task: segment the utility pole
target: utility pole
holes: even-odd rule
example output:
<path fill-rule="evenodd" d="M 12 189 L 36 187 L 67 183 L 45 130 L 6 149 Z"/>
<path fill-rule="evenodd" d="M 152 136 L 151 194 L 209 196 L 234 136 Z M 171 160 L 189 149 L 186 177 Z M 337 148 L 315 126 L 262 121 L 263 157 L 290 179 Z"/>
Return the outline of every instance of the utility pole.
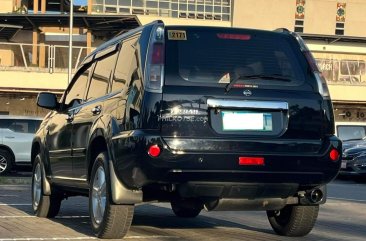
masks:
<path fill-rule="evenodd" d="M 69 19 L 69 51 L 68 68 L 68 83 L 72 82 L 71 81 L 72 75 L 72 50 L 73 42 L 72 44 L 73 38 L 73 0 L 70 0 L 70 4 Z"/>

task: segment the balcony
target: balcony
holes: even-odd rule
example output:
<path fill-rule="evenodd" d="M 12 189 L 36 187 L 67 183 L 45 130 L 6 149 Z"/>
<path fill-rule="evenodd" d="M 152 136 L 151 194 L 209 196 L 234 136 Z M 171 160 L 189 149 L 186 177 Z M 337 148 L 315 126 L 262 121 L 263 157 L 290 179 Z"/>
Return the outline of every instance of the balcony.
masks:
<path fill-rule="evenodd" d="M 0 70 L 34 71 L 53 73 L 67 73 L 68 67 L 68 53 L 69 47 L 61 45 L 33 44 L 18 43 L 0 42 Z M 73 47 L 72 66 L 74 71 L 87 54 L 87 47 Z"/>
<path fill-rule="evenodd" d="M 2 91 L 25 90 L 31 92 L 36 92 L 40 90 L 57 90 L 61 91 L 66 88 L 68 81 L 67 75 L 68 67 L 68 46 L 57 45 L 37 44 L 36 45 L 30 44 L 16 43 L 0 42 L 0 85 Z M 78 66 L 87 54 L 88 50 L 86 47 L 73 47 L 72 66 L 73 73 L 75 72 Z"/>

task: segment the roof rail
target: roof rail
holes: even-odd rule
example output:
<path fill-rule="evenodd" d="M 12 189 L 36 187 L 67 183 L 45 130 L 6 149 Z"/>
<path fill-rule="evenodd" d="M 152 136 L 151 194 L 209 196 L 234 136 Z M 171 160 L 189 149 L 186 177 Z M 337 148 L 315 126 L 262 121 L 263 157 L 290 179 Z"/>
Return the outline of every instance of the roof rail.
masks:
<path fill-rule="evenodd" d="M 272 31 L 276 32 L 285 33 L 289 33 L 292 31 L 290 31 L 286 28 L 278 28 Z"/>

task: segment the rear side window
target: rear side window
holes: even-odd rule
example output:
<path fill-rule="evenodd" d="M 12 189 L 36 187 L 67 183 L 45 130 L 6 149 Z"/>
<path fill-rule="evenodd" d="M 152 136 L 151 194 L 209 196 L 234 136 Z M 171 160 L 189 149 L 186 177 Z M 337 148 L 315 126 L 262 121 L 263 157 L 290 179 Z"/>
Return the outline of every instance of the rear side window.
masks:
<path fill-rule="evenodd" d="M 98 61 L 94 70 L 88 92 L 86 101 L 92 100 L 103 96 L 107 93 L 109 82 L 110 76 L 111 78 L 112 71 L 115 67 L 116 53 L 113 54 Z"/>
<path fill-rule="evenodd" d="M 205 28 L 189 28 L 185 29 L 168 29 L 166 36 L 166 57 L 165 68 L 166 74 L 165 83 L 169 85 L 222 85 L 227 84 L 234 78 L 238 76 L 277 76 L 281 78 L 243 78 L 237 82 L 239 84 L 264 85 L 285 85 L 292 86 L 301 85 L 305 78 L 306 72 L 306 62 L 299 48 L 291 37 L 283 34 L 262 31 L 229 29 Z M 185 34 L 184 38 L 172 38 L 174 31 L 180 32 Z"/>
<path fill-rule="evenodd" d="M 0 119 L 0 128 L 8 128 L 11 123 L 13 120 L 7 119 Z"/>
<path fill-rule="evenodd" d="M 137 38 L 134 38 L 123 42 L 122 45 L 118 58 L 115 71 L 114 74 L 112 86 L 112 92 L 121 90 L 129 83 L 134 72 L 137 68 L 137 61 L 135 55 L 135 50 L 134 45 L 136 44 Z"/>
<path fill-rule="evenodd" d="M 71 87 L 66 96 L 65 103 L 68 107 L 71 103 L 71 106 L 75 106 L 80 104 L 83 100 L 87 84 L 89 72 L 90 72 L 91 67 L 89 67 L 89 68 L 82 72 L 77 78 L 74 83 Z"/>

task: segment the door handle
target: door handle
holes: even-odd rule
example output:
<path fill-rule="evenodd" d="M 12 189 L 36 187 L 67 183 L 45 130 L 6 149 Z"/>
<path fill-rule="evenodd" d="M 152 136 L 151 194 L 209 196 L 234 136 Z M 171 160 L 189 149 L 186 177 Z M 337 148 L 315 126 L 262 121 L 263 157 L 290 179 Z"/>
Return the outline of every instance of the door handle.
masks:
<path fill-rule="evenodd" d="M 12 136 L 5 136 L 6 139 L 14 139 L 16 137 Z"/>
<path fill-rule="evenodd" d="M 101 112 L 101 106 L 97 106 L 95 107 L 90 111 L 95 115 L 99 115 Z"/>

